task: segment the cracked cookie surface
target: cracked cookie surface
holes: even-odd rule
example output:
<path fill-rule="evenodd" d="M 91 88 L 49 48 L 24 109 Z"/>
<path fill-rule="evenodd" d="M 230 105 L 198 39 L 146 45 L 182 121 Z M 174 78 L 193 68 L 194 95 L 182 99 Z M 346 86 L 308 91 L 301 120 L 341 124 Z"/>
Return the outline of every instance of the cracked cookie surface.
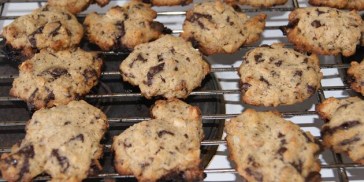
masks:
<path fill-rule="evenodd" d="M 278 113 L 268 112 L 258 112 L 252 109 L 248 109 L 237 117 L 233 118 L 225 124 L 225 130 L 227 134 L 226 140 L 229 153 L 229 157 L 236 165 L 236 169 L 241 176 L 248 181 L 295 181 L 299 182 L 310 181 L 320 181 L 320 165 L 318 159 L 318 155 L 321 149 L 314 137 L 308 132 L 302 131 L 299 126 L 289 121 L 283 119 Z"/>
<path fill-rule="evenodd" d="M 188 96 L 192 90 L 199 86 L 204 78 L 210 71 L 210 67 L 208 63 L 204 61 L 200 53 L 193 48 L 190 43 L 179 37 L 175 37 L 170 35 L 166 35 L 155 41 L 139 45 L 134 50 L 120 65 L 120 69 L 123 80 L 139 87 L 143 96 L 150 98 L 154 96 L 162 96 L 166 98 L 184 98 Z"/>
<path fill-rule="evenodd" d="M 364 164 L 364 142 L 363 138 L 364 124 L 364 101 L 357 97 L 351 97 L 343 99 L 338 99 L 331 97 L 326 100 L 322 103 L 317 106 L 316 108 L 321 118 L 327 121 L 321 128 L 321 132 L 323 140 L 325 147 L 329 148 L 338 153 L 346 153 L 353 161 L 357 163 Z"/>
<path fill-rule="evenodd" d="M 41 49 L 50 48 L 56 51 L 70 48 L 78 46 L 83 36 L 83 28 L 74 15 L 65 10 L 60 10 L 49 6 L 45 6 L 34 11 L 30 14 L 22 16 L 16 19 L 10 24 L 4 28 L 2 34 L 6 40 L 6 45 L 10 46 L 11 48 L 21 52 L 26 57 L 30 57 L 32 56 Z"/>
<path fill-rule="evenodd" d="M 98 161 L 102 154 L 102 145 L 99 144 L 108 127 L 107 119 L 104 113 L 84 101 L 73 101 L 66 105 L 59 106 L 49 109 L 43 109 L 35 112 L 30 120 L 26 123 L 26 134 L 23 140 L 13 146 L 10 153 L 2 154 L 0 162 L 0 167 L 3 178 L 9 181 L 32 181 L 33 178 L 44 172 L 48 174 L 52 177 L 52 181 L 82 181 L 87 176 L 91 166 L 101 167 Z"/>
<path fill-rule="evenodd" d="M 286 29 L 288 40 L 294 44 L 296 48 L 305 51 L 319 54 L 330 55 L 336 55 L 341 53 L 345 56 L 350 56 L 354 54 L 356 50 L 356 46 L 361 43 L 362 25 L 363 22 L 359 14 L 354 11 L 348 12 L 326 7 L 309 7 L 305 8 L 298 8 L 291 12 L 289 16 L 289 23 Z"/>
<path fill-rule="evenodd" d="M 84 23 L 89 41 L 99 46 L 103 50 L 107 51 L 112 50 L 116 50 L 126 48 L 132 50 L 136 45 L 157 39 L 164 33 L 168 32 L 164 25 L 154 20 L 158 14 L 153 10 L 149 4 L 135 1 L 132 1 L 122 6 L 115 6 L 108 10 L 105 15 L 99 15 L 96 13 L 92 13 L 86 16 Z"/>
<path fill-rule="evenodd" d="M 362 61 L 359 63 L 355 61 L 353 61 L 347 72 L 350 77 L 351 77 L 349 81 L 351 85 L 351 88 L 357 92 L 361 93 L 364 97 L 364 61 Z"/>
<path fill-rule="evenodd" d="M 48 5 L 57 7 L 58 8 L 63 8 L 74 14 L 76 14 L 87 9 L 88 8 L 90 4 L 95 3 L 99 4 L 98 5 L 103 7 L 104 6 L 108 4 L 110 0 L 48 0 Z"/>
<path fill-rule="evenodd" d="M 151 111 L 153 119 L 136 124 L 132 126 L 119 135 L 114 138 L 112 148 L 115 153 L 114 163 L 117 172 L 121 174 L 128 175 L 133 174 L 140 181 L 199 181 L 203 179 L 203 172 L 200 166 L 200 143 L 203 139 L 202 120 L 200 111 L 198 107 L 191 106 L 177 99 L 170 100 L 161 100 L 157 101 Z"/>
<path fill-rule="evenodd" d="M 203 53 L 208 55 L 220 53 L 235 53 L 241 46 L 255 42 L 260 38 L 260 36 L 264 29 L 266 16 L 265 14 L 259 14 L 251 18 L 239 10 L 239 6 L 232 6 L 224 3 L 219 0 L 214 1 L 208 1 L 201 3 L 195 4 L 193 8 L 187 11 L 186 18 L 183 24 L 183 32 L 181 33 L 181 37 L 189 41 Z"/>
<path fill-rule="evenodd" d="M 13 81 L 13 86 L 10 91 L 10 95 L 18 97 L 26 101 L 37 109 L 57 105 L 66 104 L 72 100 L 76 100 L 90 91 L 92 87 L 98 83 L 98 79 L 101 73 L 102 60 L 98 57 L 96 53 L 88 52 L 78 49 L 72 50 L 67 50 L 55 52 L 48 50 L 43 50 L 39 53 L 35 54 L 34 57 L 22 63 L 19 67 L 19 77 Z"/>
<path fill-rule="evenodd" d="M 278 5 L 282 5 L 286 3 L 289 0 L 225 0 L 225 2 L 230 3 L 238 3 L 242 5 L 249 5 L 255 7 L 270 7 Z"/>
<path fill-rule="evenodd" d="M 322 77 L 319 66 L 319 60 L 317 56 L 313 54 L 310 56 L 305 55 L 292 49 L 284 48 L 282 44 L 273 44 L 272 46 L 266 45 L 248 51 L 243 58 L 243 61 L 238 71 L 240 77 L 242 96 L 242 100 L 248 104 L 270 106 L 289 105 L 301 102 L 305 100 L 314 94 L 320 86 L 320 82 Z"/>
<path fill-rule="evenodd" d="M 309 2 L 311 5 L 318 6 L 325 6 L 334 8 L 345 9 L 360 10 L 364 10 L 364 1 L 362 0 L 309 0 Z"/>

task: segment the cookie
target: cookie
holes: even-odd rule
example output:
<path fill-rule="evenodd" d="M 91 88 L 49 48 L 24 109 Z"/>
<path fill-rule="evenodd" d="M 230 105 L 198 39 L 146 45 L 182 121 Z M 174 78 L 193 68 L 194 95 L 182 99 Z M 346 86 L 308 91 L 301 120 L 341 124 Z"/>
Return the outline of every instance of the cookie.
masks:
<path fill-rule="evenodd" d="M 202 121 L 200 111 L 198 107 L 191 106 L 177 99 L 167 100 L 169 101 L 161 100 L 157 101 L 151 112 L 154 119 L 136 124 L 132 126 L 119 135 L 113 138 L 112 148 L 115 153 L 114 162 L 115 168 L 118 173 L 124 175 L 134 175 L 140 181 L 201 181 L 204 177 L 203 172 L 200 166 L 200 143 L 203 138 Z"/>
<path fill-rule="evenodd" d="M 85 10 L 89 7 L 89 5 L 93 3 L 97 3 L 98 5 L 103 7 L 104 6 L 108 4 L 110 0 L 48 0 L 48 4 L 49 6 L 53 6 L 58 8 L 65 9 L 74 14 L 76 14 Z"/>
<path fill-rule="evenodd" d="M 95 12 L 88 15 L 85 20 L 84 23 L 89 41 L 99 46 L 103 50 L 107 51 L 112 50 L 116 50 L 122 48 L 133 49 L 136 45 L 157 39 L 161 34 L 169 32 L 164 26 L 164 25 L 153 20 L 156 18 L 157 14 L 151 7 L 151 5 L 140 2 L 132 1 L 122 6 L 116 6 L 108 10 L 105 15 L 99 15 Z"/>
<path fill-rule="evenodd" d="M 359 14 L 354 11 L 350 12 L 338 10 L 334 8 L 322 7 L 308 7 L 306 8 L 298 8 L 291 12 L 289 16 L 289 23 L 286 28 L 288 40 L 294 44 L 296 48 L 305 51 L 319 54 L 330 55 L 336 55 L 341 53 L 345 56 L 349 56 L 354 54 L 356 50 L 356 46 L 360 44 L 361 36 L 361 26 L 363 22 Z"/>
<path fill-rule="evenodd" d="M 257 112 L 251 109 L 248 109 L 237 117 L 233 118 L 225 124 L 225 130 L 227 134 L 226 140 L 229 153 L 229 157 L 236 165 L 236 169 L 241 176 L 248 181 L 298 181 L 302 182 L 307 181 L 320 181 L 320 165 L 318 159 L 318 155 L 321 151 L 320 146 L 312 135 L 308 132 L 302 131 L 299 126 L 289 121 L 283 119 L 278 113 L 268 112 Z"/>
<path fill-rule="evenodd" d="M 319 114 L 321 118 L 327 121 L 322 127 L 321 132 L 322 137 L 324 146 L 331 149 L 337 153 L 346 153 L 353 161 L 357 163 L 364 164 L 364 140 L 362 140 L 363 136 L 364 126 L 364 101 L 357 97 L 353 97 L 342 99 L 338 99 L 331 97 L 326 100 L 322 103 L 317 106 L 316 109 Z"/>
<path fill-rule="evenodd" d="M 343 9 L 360 10 L 364 10 L 364 1 L 362 0 L 309 0 L 309 2 L 311 5 L 318 6 L 325 6 L 335 8 Z"/>
<path fill-rule="evenodd" d="M 22 63 L 19 67 L 19 77 L 13 81 L 13 86 L 10 91 L 10 95 L 18 97 L 34 106 L 37 109 L 47 107 L 51 107 L 57 105 L 66 104 L 72 100 L 76 100 L 90 91 L 92 87 L 98 83 L 98 79 L 101 73 L 102 60 L 98 57 L 96 53 L 86 52 L 78 48 L 74 50 L 67 50 L 56 52 L 46 50 L 42 50 L 32 58 Z"/>
<path fill-rule="evenodd" d="M 238 71 L 240 77 L 242 96 L 242 100 L 248 104 L 270 106 L 289 105 L 301 102 L 313 95 L 318 90 L 322 76 L 319 65 L 319 60 L 317 56 L 313 54 L 309 56 L 288 48 L 284 48 L 283 44 L 273 44 L 272 46 L 264 45 L 248 51 L 243 58 L 243 61 Z"/>
<path fill-rule="evenodd" d="M 238 3 L 242 5 L 249 5 L 255 7 L 265 7 L 265 8 L 274 6 L 278 5 L 282 5 L 286 3 L 289 0 L 225 0 L 225 2 L 230 3 Z"/>
<path fill-rule="evenodd" d="M 199 86 L 206 75 L 210 72 L 210 65 L 204 61 L 200 53 L 193 48 L 192 45 L 181 38 L 169 35 L 165 35 L 156 41 L 139 45 L 134 50 L 120 65 L 120 69 L 123 80 L 139 87 L 143 96 L 149 99 L 154 96 L 162 96 L 166 98 L 186 98 L 192 91 L 194 89 Z"/>
<path fill-rule="evenodd" d="M 351 65 L 347 72 L 350 78 L 349 83 L 350 81 L 351 87 L 351 88 L 357 92 L 361 93 L 364 97 L 364 61 L 360 61 L 362 62 L 360 63 L 354 61 L 350 63 L 352 64 Z"/>
<path fill-rule="evenodd" d="M 220 53 L 235 53 L 241 46 L 255 42 L 260 38 L 260 36 L 264 29 L 266 16 L 265 14 L 260 14 L 250 18 L 240 10 L 238 6 L 232 6 L 224 3 L 219 0 L 214 1 L 205 1 L 205 2 L 196 4 L 191 10 L 187 11 L 186 18 L 183 24 L 183 32 L 181 33 L 181 37 L 189 41 L 203 53 L 208 55 Z"/>
<path fill-rule="evenodd" d="M 187 5 L 193 2 L 193 0 L 139 0 L 137 1 L 141 1 L 145 3 L 149 3 L 156 6 L 170 6 L 183 5 L 181 6 Z"/>
<path fill-rule="evenodd" d="M 30 181 L 35 177 L 43 172 L 48 174 L 52 177 L 52 181 L 81 181 L 87 177 L 90 167 L 95 166 L 101 168 L 98 160 L 101 156 L 103 147 L 99 143 L 108 127 L 107 119 L 104 113 L 84 101 L 73 101 L 66 105 L 59 106 L 49 109 L 43 109 L 35 112 L 31 119 L 26 123 L 26 134 L 24 139 L 13 146 L 10 153 L 2 154 L 0 162 L 0 167 L 3 179 L 10 181 Z"/>
<path fill-rule="evenodd" d="M 35 10 L 30 14 L 22 16 L 16 19 L 10 24 L 8 26 L 4 27 L 2 35 L 6 41 L 6 45 L 10 46 L 11 48 L 21 52 L 26 57 L 30 57 L 41 49 L 50 48 L 56 51 L 62 50 L 78 46 L 83 36 L 83 28 L 74 15 L 65 10 L 60 10 L 47 6 L 46 6 L 39 9 Z"/>

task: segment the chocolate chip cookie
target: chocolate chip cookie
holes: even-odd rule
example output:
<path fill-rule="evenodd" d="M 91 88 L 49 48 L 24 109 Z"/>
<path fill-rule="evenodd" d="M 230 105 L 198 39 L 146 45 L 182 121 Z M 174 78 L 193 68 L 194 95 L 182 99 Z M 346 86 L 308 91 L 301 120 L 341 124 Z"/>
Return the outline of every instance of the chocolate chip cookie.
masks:
<path fill-rule="evenodd" d="M 183 5 L 181 6 L 187 5 L 193 2 L 193 0 L 139 0 L 137 1 L 141 1 L 145 3 L 149 3 L 156 6 L 170 6 Z"/>
<path fill-rule="evenodd" d="M 56 51 L 62 50 L 78 46 L 83 36 L 83 28 L 74 15 L 65 10 L 61 10 L 47 6 L 46 6 L 39 9 L 35 10 L 30 14 L 22 16 L 16 19 L 10 24 L 4 27 L 2 35 L 6 41 L 6 45 L 11 47 L 11 48 L 21 52 L 26 57 L 30 57 L 40 50 L 46 48 L 50 48 Z"/>
<path fill-rule="evenodd" d="M 318 6 L 325 6 L 334 8 L 345 9 L 360 10 L 364 10 L 364 1 L 362 0 L 309 0 L 309 2 L 311 5 Z"/>
<path fill-rule="evenodd" d="M 139 87 L 143 96 L 150 98 L 154 96 L 162 96 L 166 98 L 184 98 L 188 96 L 192 90 L 199 86 L 206 75 L 210 72 L 210 65 L 204 61 L 200 53 L 194 49 L 190 43 L 179 37 L 175 37 L 171 35 L 166 35 L 155 41 L 139 45 L 135 47 L 134 51 L 120 64 L 120 69 L 123 80 Z"/>
<path fill-rule="evenodd" d="M 332 97 L 322 102 L 324 103 L 318 105 L 316 109 L 321 117 L 323 119 L 327 121 L 322 127 L 321 131 L 323 140 L 323 144 L 327 147 L 338 153 L 346 153 L 353 161 L 357 163 L 364 164 L 364 140 L 362 140 L 363 136 L 364 126 L 364 101 L 357 97 L 353 97 L 342 99 L 337 99 Z"/>
<path fill-rule="evenodd" d="M 240 10 L 238 6 L 232 6 L 224 3 L 219 0 L 214 1 L 206 1 L 195 5 L 191 10 L 187 11 L 186 18 L 183 25 L 183 32 L 181 33 L 181 37 L 190 42 L 203 53 L 208 55 L 220 53 L 233 53 L 238 50 L 241 46 L 255 42 L 260 38 L 260 36 L 264 29 L 266 16 L 265 14 L 260 14 L 250 18 Z"/>
<path fill-rule="evenodd" d="M 52 181 L 82 181 L 87 176 L 91 166 L 101 167 L 98 161 L 102 154 L 102 145 L 99 144 L 108 127 L 107 119 L 104 113 L 84 101 L 73 101 L 66 105 L 59 106 L 49 109 L 43 109 L 35 112 L 30 120 L 26 123 L 26 134 L 24 139 L 13 146 L 10 153 L 2 154 L 0 162 L 0 167 L 3 178 L 9 181 L 30 181 L 35 177 L 43 172 L 48 174 L 52 177 Z"/>
<path fill-rule="evenodd" d="M 289 0 L 225 0 L 225 2 L 230 3 L 238 3 L 242 5 L 249 5 L 255 7 L 265 7 L 265 8 L 274 6 L 278 5 L 282 5 L 286 3 Z"/>
<path fill-rule="evenodd" d="M 238 71 L 240 76 L 242 96 L 242 100 L 248 104 L 269 106 L 288 105 L 301 102 L 313 95 L 320 86 L 320 82 L 322 77 L 319 66 L 319 60 L 317 56 L 313 54 L 309 56 L 291 49 L 283 47 L 283 44 L 273 44 L 272 46 L 266 45 L 248 51 L 243 58 L 243 61 Z"/>
<path fill-rule="evenodd" d="M 200 111 L 198 107 L 191 106 L 177 99 L 170 100 L 161 100 L 157 101 L 151 112 L 154 119 L 133 125 L 118 136 L 114 137 L 112 148 L 115 153 L 114 163 L 116 171 L 120 174 L 129 175 L 134 175 L 140 181 L 201 181 L 204 177 L 203 172 L 200 166 L 200 143 L 203 138 L 202 121 Z"/>
<path fill-rule="evenodd" d="M 226 140 L 229 153 L 229 157 L 236 165 L 236 169 L 241 176 L 248 181 L 311 181 L 320 181 L 320 165 L 318 159 L 318 155 L 321 151 L 320 146 L 312 135 L 308 132 L 302 131 L 299 126 L 289 121 L 283 119 L 278 113 L 268 112 L 258 112 L 252 109 L 248 109 L 240 115 L 232 119 L 225 124 L 225 130 L 227 134 Z"/>
<path fill-rule="evenodd" d="M 354 54 L 356 50 L 356 46 L 360 44 L 362 31 L 361 28 L 363 22 L 359 14 L 354 11 L 349 12 L 345 11 L 341 11 L 334 8 L 322 7 L 309 7 L 305 8 L 298 8 L 291 12 L 289 16 L 289 23 L 287 27 L 287 34 L 288 40 L 294 44 L 296 48 L 305 51 L 327 55 L 336 55 L 341 53 L 345 56 L 349 56 Z"/>
<path fill-rule="evenodd" d="M 107 51 L 112 50 L 116 50 L 124 48 L 133 49 L 136 45 L 157 39 L 162 33 L 166 33 L 169 31 L 160 22 L 153 21 L 157 15 L 150 5 L 140 2 L 132 1 L 122 6 L 116 6 L 108 10 L 105 15 L 99 15 L 96 13 L 92 13 L 86 16 L 84 23 L 89 41 L 99 46 L 103 50 Z"/>
<path fill-rule="evenodd" d="M 95 3 L 99 4 L 98 5 L 103 7 L 104 6 L 108 4 L 110 0 L 48 0 L 48 5 L 58 7 L 56 8 L 60 8 L 65 9 L 74 14 L 76 14 L 87 9 L 88 8 L 90 4 Z"/>
<path fill-rule="evenodd" d="M 101 73 L 102 60 L 98 57 L 96 53 L 86 52 L 78 48 L 74 50 L 67 50 L 55 52 L 48 50 L 41 50 L 41 52 L 34 55 L 34 57 L 22 63 L 19 68 L 19 77 L 14 80 L 13 85 L 10 91 L 10 95 L 21 98 L 31 104 L 37 109 L 59 105 L 66 104 L 72 100 L 76 100 L 90 91 L 92 87 L 98 83 L 98 79 Z"/>
<path fill-rule="evenodd" d="M 350 77 L 350 79 L 349 81 L 351 85 L 351 88 L 357 92 L 361 93 L 364 97 L 364 61 L 360 61 L 362 62 L 360 63 L 354 61 L 350 63 L 352 64 L 351 65 L 347 72 Z"/>

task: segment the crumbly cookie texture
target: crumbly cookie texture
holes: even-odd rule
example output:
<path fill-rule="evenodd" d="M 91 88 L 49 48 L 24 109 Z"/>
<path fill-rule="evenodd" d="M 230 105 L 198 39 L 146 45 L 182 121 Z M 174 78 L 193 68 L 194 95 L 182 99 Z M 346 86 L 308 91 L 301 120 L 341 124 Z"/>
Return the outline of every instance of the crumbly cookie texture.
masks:
<path fill-rule="evenodd" d="M 322 127 L 321 132 L 323 140 L 325 147 L 329 148 L 338 153 L 346 153 L 353 161 L 357 163 L 364 164 L 364 140 L 362 140 L 363 136 L 364 124 L 364 101 L 357 97 L 351 97 L 343 99 L 338 99 L 331 97 L 326 100 L 322 103 L 317 106 L 316 109 L 321 117 L 323 119 L 327 121 Z"/>
<path fill-rule="evenodd" d="M 291 12 L 289 16 L 289 23 L 287 26 L 287 34 L 288 40 L 294 44 L 297 49 L 304 51 L 327 55 L 336 55 L 341 53 L 345 56 L 349 56 L 354 54 L 356 50 L 356 46 L 360 44 L 362 27 L 363 21 L 357 12 L 353 11 L 350 12 L 338 10 L 334 8 L 322 7 L 309 7 L 305 8 L 298 8 Z"/>
<path fill-rule="evenodd" d="M 343 9 L 360 10 L 364 10 L 364 1 L 362 0 L 309 0 L 309 2 L 311 5 L 318 6 L 325 6 L 335 8 Z"/>
<path fill-rule="evenodd" d="M 220 53 L 235 53 L 241 46 L 255 42 L 260 38 L 260 36 L 264 29 L 266 16 L 265 14 L 260 14 L 250 18 L 245 14 L 241 12 L 238 6 L 232 6 L 224 3 L 219 0 L 214 1 L 208 1 L 196 4 L 191 10 L 187 11 L 186 18 L 183 25 L 183 31 L 180 36 L 186 40 L 191 41 L 193 45 L 203 53 L 208 55 Z"/>
<path fill-rule="evenodd" d="M 347 72 L 350 77 L 351 77 L 349 81 L 351 85 L 351 88 L 357 92 L 361 93 L 364 97 L 364 61 L 360 61 L 362 62 L 360 63 L 354 61 L 350 63 L 352 64 L 351 65 Z"/>
<path fill-rule="evenodd" d="M 238 3 L 242 5 L 249 5 L 255 7 L 270 7 L 278 5 L 282 5 L 286 3 L 289 0 L 225 0 L 225 2 L 230 3 Z"/>
<path fill-rule="evenodd" d="M 187 5 L 193 2 L 193 0 L 139 0 L 137 1 L 141 1 L 145 3 L 149 3 L 155 6 L 169 6 L 184 5 L 182 6 Z"/>
<path fill-rule="evenodd" d="M 108 4 L 110 0 L 48 0 L 48 5 L 53 6 L 57 8 L 65 9 L 74 14 L 76 14 L 85 10 L 89 7 L 89 5 L 93 3 L 97 3 L 98 5 L 103 7 L 104 6 Z"/>
<path fill-rule="evenodd" d="M 105 15 L 99 15 L 95 12 L 88 15 L 85 20 L 84 23 L 89 41 L 97 45 L 104 51 L 123 49 L 121 48 L 133 49 L 136 45 L 154 40 L 160 37 L 162 34 L 167 32 L 167 30 L 161 22 L 153 21 L 157 15 L 155 11 L 151 9 L 151 5 L 136 1 L 132 1 L 122 6 L 116 6 L 108 10 Z"/>
<path fill-rule="evenodd" d="M 14 80 L 13 85 L 10 91 L 10 95 L 21 98 L 31 104 L 37 109 L 59 105 L 66 104 L 72 100 L 76 100 L 90 91 L 92 87 L 98 83 L 98 79 L 101 73 L 102 61 L 95 53 L 83 51 L 79 48 L 74 50 L 67 50 L 55 52 L 48 50 L 41 50 L 41 52 L 34 55 L 34 57 L 22 63 L 19 67 L 19 77 Z"/>
<path fill-rule="evenodd" d="M 78 46 L 83 36 L 83 28 L 74 15 L 65 10 L 60 10 L 56 8 L 46 6 L 33 11 L 31 14 L 22 16 L 16 19 L 10 24 L 3 29 L 2 35 L 3 35 L 7 45 L 16 50 L 21 52 L 26 57 L 30 57 L 32 56 L 41 49 L 50 48 L 56 51 L 62 50 Z"/>
<path fill-rule="evenodd" d="M 320 86 L 320 83 L 322 76 L 319 65 L 319 60 L 317 56 L 313 54 L 308 56 L 288 48 L 284 48 L 284 44 L 274 44 L 270 46 L 266 45 L 248 51 L 243 58 L 243 61 L 238 71 L 240 77 L 242 96 L 242 100 L 248 104 L 269 106 L 288 105 L 301 102 L 313 95 Z"/>
<path fill-rule="evenodd" d="M 192 45 L 181 38 L 168 35 L 166 35 L 161 38 L 153 42 L 139 45 L 134 50 L 120 65 L 121 74 L 123 78 L 123 80 L 139 87 L 143 96 L 150 98 L 154 96 L 162 96 L 166 98 L 184 98 L 188 96 L 192 90 L 199 86 L 206 75 L 210 72 L 210 65 L 204 61 L 200 53 L 193 48 Z"/>
<path fill-rule="evenodd" d="M 0 162 L 0 167 L 3 178 L 9 181 L 32 181 L 32 179 L 43 172 L 48 174 L 52 177 L 52 181 L 70 181 L 74 182 L 81 181 L 87 176 L 91 166 L 95 166 L 102 169 L 98 161 L 102 154 L 102 145 L 99 144 L 108 127 L 107 119 L 104 113 L 84 101 L 72 101 L 67 105 L 59 106 L 49 109 L 43 109 L 35 112 L 31 119 L 26 123 L 26 134 L 23 140 L 13 146 L 10 153 L 2 154 Z"/>
<path fill-rule="evenodd" d="M 248 181 L 279 181 L 283 182 L 294 181 L 300 182 L 309 181 L 320 181 L 320 165 L 317 158 L 321 150 L 320 146 L 310 133 L 302 131 L 299 126 L 289 121 L 283 119 L 278 113 L 268 112 L 258 112 L 252 109 L 248 109 L 240 115 L 232 119 L 225 124 L 225 130 L 227 134 L 226 140 L 229 153 L 229 157 L 236 165 L 236 169 L 241 176 Z"/>
<path fill-rule="evenodd" d="M 177 99 L 170 100 L 161 100 L 157 101 L 151 112 L 154 119 L 133 125 L 118 136 L 114 137 L 112 148 L 115 153 L 114 163 L 116 171 L 121 174 L 128 175 L 133 174 L 140 181 L 201 181 L 204 177 L 203 172 L 200 166 L 200 143 L 203 138 L 202 121 L 200 111 L 198 107 L 191 106 Z"/>

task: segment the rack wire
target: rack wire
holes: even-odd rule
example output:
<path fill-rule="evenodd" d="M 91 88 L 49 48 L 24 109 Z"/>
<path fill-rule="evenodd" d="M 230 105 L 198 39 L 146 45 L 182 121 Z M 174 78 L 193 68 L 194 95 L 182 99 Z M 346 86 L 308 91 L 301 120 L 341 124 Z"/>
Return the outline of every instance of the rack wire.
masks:
<path fill-rule="evenodd" d="M 334 159 L 334 163 L 324 164 L 321 167 L 325 169 L 337 169 L 337 174 L 339 181 L 344 182 L 348 181 L 347 168 L 363 168 L 364 165 L 359 164 L 355 164 L 351 162 L 343 162 L 342 155 L 333 153 Z M 298 0 L 291 0 L 292 7 L 277 7 L 260 9 L 246 8 L 242 9 L 243 12 L 251 13 L 263 11 L 266 12 L 284 12 L 291 11 L 299 7 L 299 3 Z M 28 3 L 33 2 L 43 3 L 48 0 L 0 0 L 0 20 L 13 20 L 19 16 L 11 16 L 3 15 L 5 5 L 8 3 Z M 90 94 L 86 96 L 86 99 L 98 99 L 111 98 L 115 99 L 123 97 L 141 97 L 141 93 L 132 93 L 129 92 L 125 93 L 97 94 Z M 322 86 L 318 91 L 316 100 L 320 103 L 326 98 L 324 91 L 337 91 L 350 90 L 350 87 L 346 84 L 338 86 Z M 237 89 L 228 90 L 228 89 L 222 90 L 195 91 L 190 94 L 192 95 L 218 95 L 239 94 L 242 92 Z M 147 117 L 134 117 L 132 118 L 109 118 L 110 125 L 121 123 L 128 123 L 131 125 L 141 121 L 151 119 Z M 219 120 L 223 122 L 225 120 L 236 116 L 239 114 L 217 114 L 213 115 L 202 115 L 203 122 L 207 123 L 211 120 Z M 88 178 L 131 178 L 134 176 L 125 175 L 121 175 L 114 173 L 103 173 L 91 176 Z M 282 112 L 283 117 L 287 117 L 311 115 L 317 115 L 316 111 L 297 111 L 295 112 Z M 2 128 L 18 126 L 25 126 L 26 121 L 0 121 L 0 127 Z M 217 169 L 205 169 L 205 173 L 209 174 L 218 173 L 237 173 L 233 168 L 219 168 Z M 341 70 L 347 69 L 350 65 L 339 63 L 333 64 L 322 64 L 319 66 L 323 69 L 335 68 Z M 239 67 L 212 67 L 212 73 L 225 72 L 236 72 Z M 226 145 L 226 141 L 222 139 L 220 140 L 205 140 L 200 145 L 207 146 Z M 166 16 L 185 15 L 185 11 L 168 11 L 164 12 L 158 12 L 158 16 Z M 102 79 L 106 79 L 108 77 L 115 77 L 120 75 L 118 71 L 110 71 L 106 72 L 102 72 Z M 0 103 L 5 102 L 23 102 L 19 99 L 8 96 L 2 96 L 0 99 Z M 5 82 L 11 82 L 18 75 L 0 75 L 0 81 Z M 265 30 L 280 30 L 282 26 L 267 26 Z M 99 52 L 106 55 L 115 55 L 126 54 L 128 53 L 106 52 Z M 5 148 L 0 146 L 0 154 L 10 152 L 10 148 Z M 41 176 L 36 178 L 39 180 L 48 180 L 49 176 Z M 174 29 L 172 33 L 176 34 L 182 32 L 182 30 Z M 243 49 L 250 49 L 257 46 L 244 46 Z M 110 150 L 110 145 L 105 145 L 106 152 Z M 6 56 L 0 53 L 0 58 L 4 58 Z M 84 15 L 80 15 L 79 17 L 84 17 Z M 110 0 L 114 2 L 118 0 Z M 0 181 L 4 181 L 1 178 Z"/>

